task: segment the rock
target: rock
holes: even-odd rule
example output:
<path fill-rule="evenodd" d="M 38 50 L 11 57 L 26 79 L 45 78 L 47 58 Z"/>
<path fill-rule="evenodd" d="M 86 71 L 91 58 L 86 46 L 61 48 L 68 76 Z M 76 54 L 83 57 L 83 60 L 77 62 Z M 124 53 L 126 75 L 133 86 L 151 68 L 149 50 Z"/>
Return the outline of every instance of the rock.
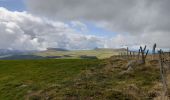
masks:
<path fill-rule="evenodd" d="M 128 70 L 130 66 L 132 68 L 136 65 L 137 61 L 135 60 L 131 60 L 131 62 L 130 60 L 126 66 L 127 69 L 128 67 Z"/>
<path fill-rule="evenodd" d="M 119 73 L 119 75 L 124 75 L 129 73 L 132 72 L 137 62 L 136 60 L 133 60 L 129 61 L 125 68 L 126 68 L 126 70 Z"/>
<path fill-rule="evenodd" d="M 129 72 L 133 70 L 132 66 L 130 66 L 127 70 L 126 72 Z"/>
<path fill-rule="evenodd" d="M 24 84 L 19 87 L 23 88 L 29 86 L 25 84 Z"/>

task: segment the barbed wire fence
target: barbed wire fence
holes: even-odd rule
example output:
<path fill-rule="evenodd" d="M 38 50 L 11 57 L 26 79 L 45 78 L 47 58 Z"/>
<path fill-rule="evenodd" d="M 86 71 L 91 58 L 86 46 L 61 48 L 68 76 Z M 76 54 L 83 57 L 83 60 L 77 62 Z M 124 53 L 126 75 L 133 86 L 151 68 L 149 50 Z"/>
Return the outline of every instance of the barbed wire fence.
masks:
<path fill-rule="evenodd" d="M 163 92 L 161 96 L 161 100 L 170 100 L 170 96 L 168 86 L 168 81 L 169 83 L 168 77 L 170 70 L 170 52 L 163 52 L 161 49 L 159 52 L 159 57 L 160 69 L 161 81 L 163 86 L 162 91 Z"/>
<path fill-rule="evenodd" d="M 144 64 L 145 62 L 145 61 L 149 53 L 149 49 L 146 49 L 147 46 L 145 45 L 144 47 L 140 46 L 138 51 L 134 50 L 131 50 L 127 47 L 125 51 L 119 52 L 119 54 L 112 57 L 119 59 L 123 59 L 122 58 L 124 59 L 131 60 L 141 60 Z"/>
<path fill-rule="evenodd" d="M 162 86 L 162 92 L 160 98 L 160 100 L 170 100 L 170 88 L 167 86 L 170 86 L 170 49 L 167 53 L 167 50 L 166 52 L 162 50 L 158 50 L 160 51 L 156 52 L 156 46 L 158 45 L 154 44 L 152 52 L 152 54 L 149 54 L 149 55 L 148 59 L 151 60 L 157 60 L 159 61 L 160 75 Z M 130 59 L 143 60 L 141 59 L 145 60 L 147 55 L 149 50 L 146 50 L 146 45 L 144 48 L 140 47 L 139 51 L 132 51 L 127 47 L 126 51 L 118 53 L 120 54 L 115 57 L 119 58 Z M 144 56 L 142 56 L 142 51 L 143 53 Z M 146 55 L 144 55 L 145 53 Z"/>

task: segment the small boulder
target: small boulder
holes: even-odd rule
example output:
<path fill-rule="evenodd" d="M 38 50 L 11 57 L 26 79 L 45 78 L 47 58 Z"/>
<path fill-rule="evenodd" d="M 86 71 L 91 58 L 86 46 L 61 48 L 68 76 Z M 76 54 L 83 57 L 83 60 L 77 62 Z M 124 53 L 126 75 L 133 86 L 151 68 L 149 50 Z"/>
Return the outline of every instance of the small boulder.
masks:
<path fill-rule="evenodd" d="M 131 60 L 131 62 L 130 60 L 126 66 L 127 69 L 132 68 L 135 66 L 136 66 L 137 62 L 137 60 Z"/>

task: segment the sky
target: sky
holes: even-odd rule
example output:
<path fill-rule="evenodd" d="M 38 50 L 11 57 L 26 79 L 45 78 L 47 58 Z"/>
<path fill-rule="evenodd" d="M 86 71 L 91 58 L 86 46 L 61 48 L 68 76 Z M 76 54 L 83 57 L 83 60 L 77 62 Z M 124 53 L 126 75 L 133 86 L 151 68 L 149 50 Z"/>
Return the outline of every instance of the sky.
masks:
<path fill-rule="evenodd" d="M 170 5 L 170 0 L 0 0 L 0 49 L 6 49 L 29 50 L 45 50 L 48 48 L 62 48 L 74 50 L 81 49 L 93 49 L 97 47 L 100 48 L 121 48 L 127 46 L 132 49 L 138 49 L 140 45 L 142 46 L 146 45 L 150 48 L 152 48 L 153 44 L 156 43 L 158 48 L 170 48 L 169 39 L 170 41 L 170 11 L 169 13 Z"/>

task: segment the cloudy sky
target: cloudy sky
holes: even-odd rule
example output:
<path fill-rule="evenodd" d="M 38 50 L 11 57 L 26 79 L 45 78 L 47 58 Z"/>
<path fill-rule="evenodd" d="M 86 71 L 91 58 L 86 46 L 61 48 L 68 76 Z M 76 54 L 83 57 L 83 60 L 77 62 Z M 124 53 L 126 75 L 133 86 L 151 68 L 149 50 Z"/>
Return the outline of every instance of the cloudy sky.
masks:
<path fill-rule="evenodd" d="M 128 46 L 133 49 L 138 47 L 140 45 L 147 45 L 151 47 L 156 42 L 159 48 L 170 48 L 169 39 L 170 41 L 170 0 L 0 0 L 0 49 L 8 49 L 31 50 L 44 50 L 50 47 L 72 49 L 92 49 L 97 47 L 102 48 L 118 48 Z"/>

